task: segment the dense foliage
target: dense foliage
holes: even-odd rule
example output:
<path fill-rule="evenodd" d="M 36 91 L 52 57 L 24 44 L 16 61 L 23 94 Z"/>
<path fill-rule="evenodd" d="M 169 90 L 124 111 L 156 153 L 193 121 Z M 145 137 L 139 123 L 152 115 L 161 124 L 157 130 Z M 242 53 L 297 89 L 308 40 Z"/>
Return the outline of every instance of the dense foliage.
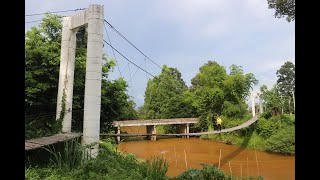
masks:
<path fill-rule="evenodd" d="M 262 85 L 260 88 L 260 98 L 262 101 L 263 107 L 263 111 L 270 114 L 274 116 L 280 114 L 287 113 L 291 114 L 294 110 L 295 98 L 294 100 L 295 86 L 295 66 L 292 62 L 288 61 L 283 64 L 279 70 L 277 70 L 276 74 L 278 78 L 277 80 L 277 84 L 273 86 L 269 91 L 267 85 Z"/>
<path fill-rule="evenodd" d="M 209 61 L 201 67 L 200 66 L 199 72 L 191 81 L 192 87 L 187 87 L 182 79 L 179 71 L 175 68 L 169 68 L 164 65 L 162 73 L 158 76 L 149 80 L 145 93 L 145 102 L 144 106 L 140 108 L 140 115 L 144 118 L 172 118 L 195 117 L 199 117 L 200 120 L 196 128 L 200 130 L 206 130 L 214 128 L 216 115 L 223 115 L 230 118 L 243 118 L 247 113 L 247 109 L 248 107 L 245 101 L 253 85 L 257 84 L 257 81 L 252 73 L 244 74 L 242 66 L 230 65 L 230 73 L 228 74 L 223 66 L 219 65 L 216 61 Z M 168 128 L 168 132 L 173 132 L 173 128 Z"/>
<path fill-rule="evenodd" d="M 189 117 L 188 110 L 188 104 L 183 101 L 183 94 L 187 87 L 181 76 L 181 73 L 175 68 L 171 68 L 164 65 L 162 69 L 162 73 L 154 78 L 149 80 L 147 86 L 145 93 L 144 115 L 143 119 L 157 119 L 166 118 L 185 117 Z"/>
<path fill-rule="evenodd" d="M 268 7 L 271 9 L 275 9 L 275 14 L 273 15 L 277 18 L 281 18 L 287 16 L 286 19 L 289 23 L 290 22 L 295 20 L 295 0 L 267 0 L 268 4 Z"/>
<path fill-rule="evenodd" d="M 260 177 L 254 177 L 240 178 L 236 178 L 232 176 L 226 175 L 220 170 L 216 167 L 211 165 L 206 165 L 204 164 L 202 169 L 192 169 L 194 168 L 189 169 L 181 174 L 176 178 L 173 179 L 182 180 L 210 180 L 214 179 L 219 180 L 235 180 L 239 179 L 244 180 L 263 180 L 263 177 L 259 176 Z"/>
<path fill-rule="evenodd" d="M 76 159 L 82 159 L 81 153 L 76 156 L 70 156 L 74 152 L 78 152 L 84 150 L 78 142 L 68 142 L 71 144 L 65 146 L 64 152 L 62 158 L 54 158 L 60 154 L 60 152 L 55 150 L 52 154 L 51 164 L 47 164 L 40 167 L 34 167 L 32 166 L 26 167 L 25 177 L 32 180 L 43 179 L 120 179 L 134 179 L 157 180 L 168 179 L 165 174 L 166 174 L 168 166 L 166 161 L 160 158 L 155 157 L 145 162 L 139 162 L 133 155 L 127 154 L 120 154 L 110 142 L 101 142 L 98 156 L 93 159 L 78 161 L 79 163 L 68 166 Z M 68 154 L 69 156 L 64 156 Z"/>

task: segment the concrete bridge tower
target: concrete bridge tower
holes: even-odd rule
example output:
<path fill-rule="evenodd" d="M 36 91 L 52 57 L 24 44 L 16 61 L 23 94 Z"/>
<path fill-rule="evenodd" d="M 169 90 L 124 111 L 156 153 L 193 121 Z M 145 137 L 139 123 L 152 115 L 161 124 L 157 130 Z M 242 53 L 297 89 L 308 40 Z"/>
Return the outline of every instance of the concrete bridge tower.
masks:
<path fill-rule="evenodd" d="M 85 145 L 92 144 L 96 144 L 90 152 L 91 156 L 95 157 L 98 151 L 98 147 L 100 126 L 101 87 L 102 69 L 102 59 L 104 16 L 104 8 L 100 5 L 93 4 L 87 9 L 70 16 L 63 18 L 63 22 L 61 46 L 61 54 L 57 103 L 56 119 L 60 118 L 61 113 L 65 114 L 62 120 L 62 132 L 66 133 L 71 132 L 72 110 L 74 75 L 75 59 L 76 37 L 76 33 L 80 27 L 86 27 L 88 32 L 87 49 L 86 72 L 85 86 L 84 107 L 83 137 L 82 142 Z"/>

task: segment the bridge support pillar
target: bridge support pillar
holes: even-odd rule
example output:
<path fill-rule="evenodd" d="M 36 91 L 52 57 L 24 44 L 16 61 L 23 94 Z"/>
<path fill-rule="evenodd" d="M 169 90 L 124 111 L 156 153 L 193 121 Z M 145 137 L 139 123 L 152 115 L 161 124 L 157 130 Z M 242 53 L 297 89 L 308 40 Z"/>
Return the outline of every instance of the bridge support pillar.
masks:
<path fill-rule="evenodd" d="M 189 133 L 189 124 L 188 123 L 186 124 L 182 124 L 180 127 L 180 133 L 185 133 L 183 134 Z M 190 139 L 189 138 L 189 137 L 187 134 L 186 136 L 182 136 L 182 138 Z"/>
<path fill-rule="evenodd" d="M 83 130 L 83 145 L 97 144 L 95 148 L 91 152 L 92 157 L 96 157 L 98 150 L 98 145 L 100 136 L 100 122 L 101 100 L 101 90 L 102 68 L 102 57 L 104 22 L 103 23 L 104 15 L 104 9 L 102 5 L 90 5 L 87 11 L 88 23 L 87 53 L 86 68 L 85 86 L 84 107 Z"/>
<path fill-rule="evenodd" d="M 189 133 L 189 124 L 186 124 L 186 133 Z M 189 139 L 189 135 L 187 135 L 186 138 Z"/>
<path fill-rule="evenodd" d="M 147 134 L 156 134 L 156 125 L 150 125 L 148 126 L 147 127 Z M 156 135 L 150 135 L 152 136 L 148 136 L 148 140 L 149 139 L 153 141 L 156 141 Z"/>
<path fill-rule="evenodd" d="M 118 126 L 117 129 L 117 134 L 120 134 L 120 126 Z M 118 137 L 117 135 L 117 142 L 120 143 L 120 139 L 121 140 L 119 135 Z"/>
<path fill-rule="evenodd" d="M 252 108 L 251 106 L 252 110 L 252 115 L 254 118 L 255 114 L 255 100 L 254 102 L 255 96 L 253 92 L 251 94 L 251 104 Z"/>
<path fill-rule="evenodd" d="M 75 59 L 76 39 L 76 35 L 77 29 L 71 29 L 70 21 L 71 17 L 64 17 L 63 20 L 62 36 L 61 43 L 61 55 L 60 62 L 59 79 L 57 99 L 56 119 L 59 119 L 61 112 L 64 114 L 62 121 L 62 133 L 71 133 L 72 111 L 73 93 L 74 75 Z M 64 103 L 65 105 L 65 109 L 62 109 Z"/>

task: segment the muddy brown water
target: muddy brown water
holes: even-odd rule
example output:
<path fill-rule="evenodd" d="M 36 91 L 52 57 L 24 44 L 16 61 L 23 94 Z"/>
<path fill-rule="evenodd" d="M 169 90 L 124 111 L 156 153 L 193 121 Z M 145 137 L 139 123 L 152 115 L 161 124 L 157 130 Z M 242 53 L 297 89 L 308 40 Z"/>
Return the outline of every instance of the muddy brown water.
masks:
<path fill-rule="evenodd" d="M 171 177 L 179 175 L 188 168 L 202 169 L 202 164 L 211 164 L 219 166 L 219 156 L 220 158 L 220 167 L 224 173 L 237 177 L 258 176 L 258 175 L 263 176 L 265 180 L 295 180 L 295 156 L 286 156 L 273 153 L 269 153 L 257 150 L 242 148 L 235 145 L 229 145 L 222 143 L 194 138 L 187 139 L 177 138 L 157 138 L 157 141 L 144 140 L 123 142 L 118 145 L 118 149 L 135 155 L 139 158 L 146 159 L 156 156 L 165 158 L 169 165 L 167 175 Z M 131 127 L 129 128 L 123 128 L 129 133 L 145 133 L 145 128 Z M 220 155 L 220 148 L 221 150 L 221 158 Z"/>

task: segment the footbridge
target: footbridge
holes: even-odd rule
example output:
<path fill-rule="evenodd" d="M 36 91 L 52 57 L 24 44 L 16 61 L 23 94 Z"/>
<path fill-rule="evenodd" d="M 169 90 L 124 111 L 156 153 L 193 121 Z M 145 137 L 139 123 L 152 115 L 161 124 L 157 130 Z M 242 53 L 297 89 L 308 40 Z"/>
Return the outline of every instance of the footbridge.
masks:
<path fill-rule="evenodd" d="M 189 118 L 169 119 L 165 119 L 143 120 L 134 120 L 118 121 L 114 121 L 113 126 L 118 128 L 117 134 L 101 134 L 99 135 L 110 136 L 116 136 L 118 141 L 120 141 L 120 136 L 124 137 L 137 136 L 146 136 L 150 139 L 155 141 L 157 136 L 181 136 L 184 138 L 189 138 L 189 136 L 199 136 L 208 134 L 212 134 L 225 133 L 235 131 L 249 126 L 258 120 L 258 115 L 256 115 L 244 123 L 240 125 L 231 128 L 223 129 L 220 131 L 216 130 L 207 132 L 189 133 L 189 124 L 194 124 L 198 122 L 198 118 Z M 168 125 L 170 124 L 180 124 L 181 129 L 180 133 L 172 134 L 157 134 L 156 131 L 156 126 L 159 125 Z M 147 134 L 121 134 L 121 127 L 125 127 L 126 126 L 147 126 Z"/>
<path fill-rule="evenodd" d="M 150 139 L 155 141 L 158 134 L 156 134 L 156 126 L 159 125 L 180 125 L 180 133 L 187 134 L 189 133 L 189 124 L 194 124 L 198 122 L 198 118 L 175 118 L 173 119 L 162 119 L 142 120 L 133 120 L 119 121 L 115 121 L 113 122 L 113 126 L 118 128 L 117 135 L 117 139 L 119 143 L 120 139 L 120 136 L 122 136 L 126 134 L 121 134 L 121 127 L 132 126 L 146 126 L 147 130 L 147 134 L 145 135 L 136 134 L 133 136 L 146 136 Z M 183 138 L 189 138 L 189 135 L 184 135 Z M 132 135 L 134 134 L 129 134 Z"/>
<path fill-rule="evenodd" d="M 118 132 L 115 134 L 108 134 L 100 133 L 100 136 L 112 136 L 117 137 L 117 140 L 120 141 L 120 137 L 139 136 L 146 136 L 150 139 L 156 141 L 156 136 L 181 136 L 184 138 L 189 138 L 189 136 L 198 136 L 208 134 L 212 134 L 225 133 L 235 131 L 240 129 L 245 128 L 257 121 L 259 115 L 255 115 L 254 117 L 242 124 L 231 128 L 223 129 L 220 131 L 214 131 L 193 133 L 189 133 L 189 124 L 194 124 L 198 122 L 198 118 L 185 118 L 165 119 L 143 120 L 137 120 L 115 121 L 113 122 L 113 126 L 118 128 Z M 61 133 L 51 136 L 28 140 L 25 140 L 25 151 L 36 149 L 53 144 L 81 137 L 83 133 Z M 180 125 L 180 133 L 172 134 L 156 134 L 156 125 L 168 125 L 170 124 Z M 147 134 L 121 134 L 121 128 L 127 126 L 147 126 Z"/>

